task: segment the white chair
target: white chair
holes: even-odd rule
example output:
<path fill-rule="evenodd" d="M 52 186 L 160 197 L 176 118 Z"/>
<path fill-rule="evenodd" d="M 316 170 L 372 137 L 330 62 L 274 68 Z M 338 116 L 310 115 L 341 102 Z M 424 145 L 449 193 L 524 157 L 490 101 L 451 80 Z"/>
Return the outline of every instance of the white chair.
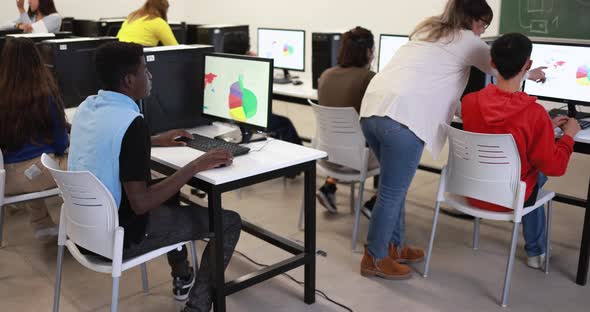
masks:
<path fill-rule="evenodd" d="M 33 200 L 39 200 L 59 195 L 59 189 L 55 188 L 43 191 L 18 195 L 14 196 L 5 196 L 6 174 L 4 167 L 4 163 L 2 153 L 0 149 L 0 249 L 3 245 L 3 235 L 4 213 L 5 215 L 4 207 L 5 205 L 14 204 L 20 203 Z"/>
<path fill-rule="evenodd" d="M 354 252 L 357 243 L 359 222 L 365 183 L 367 178 L 379 175 L 380 168 L 369 168 L 369 160 L 370 150 L 366 145 L 366 141 L 360 126 L 358 114 L 353 107 L 341 108 L 326 107 L 318 105 L 309 100 L 314 112 L 316 123 L 316 134 L 312 141 L 313 148 L 327 152 L 330 163 L 345 167 L 345 170 L 337 170 L 330 166 L 325 166 L 322 162 L 318 162 L 317 169 L 319 175 L 332 177 L 342 183 L 350 183 L 351 187 L 350 202 L 351 210 L 355 215 L 351 246 Z M 300 212 L 299 225 L 302 229 L 303 221 L 303 206 Z M 357 198 L 355 203 L 355 184 L 359 182 L 359 189 Z"/>
<path fill-rule="evenodd" d="M 545 273 L 549 272 L 551 217 L 551 204 L 555 193 L 539 190 L 536 203 L 529 207 L 524 207 L 526 186 L 525 182 L 520 181 L 521 168 L 519 154 L 513 137 L 509 134 L 501 135 L 479 134 L 462 131 L 445 125 L 449 140 L 449 151 L 448 164 L 443 169 L 439 185 L 430 241 L 428 249 L 424 273 L 424 278 L 428 276 L 430 263 L 438 218 L 441 204 L 445 203 L 451 207 L 468 215 L 475 217 L 474 226 L 473 249 L 477 250 L 479 246 L 479 219 L 513 222 L 512 237 L 501 302 L 502 308 L 507 306 L 518 236 L 519 226 L 523 217 L 538 208 L 542 209 L 547 203 L 547 215 Z M 495 212 L 478 208 L 468 204 L 467 197 L 476 199 L 510 208 L 512 212 Z"/>
<path fill-rule="evenodd" d="M 48 168 L 62 193 L 64 203 L 61 210 L 58 241 L 58 255 L 54 299 L 54 312 L 59 310 L 62 265 L 65 245 L 77 261 L 90 270 L 101 273 L 112 274 L 112 292 L 111 311 L 118 311 L 118 301 L 119 279 L 122 272 L 139 265 L 141 269 L 144 294 L 149 292 L 146 262 L 175 249 L 179 249 L 189 242 L 184 242 L 161 248 L 131 259 L 123 261 L 123 247 L 124 229 L 118 225 L 118 208 L 111 194 L 101 182 L 91 173 L 87 171 L 74 172 L 60 170 L 56 162 L 45 154 L 41 157 L 43 165 Z M 197 259 L 195 242 L 191 241 L 194 270 L 197 270 Z M 105 258 L 82 254 L 78 247 L 82 247 Z M 107 262 L 104 258 L 111 259 Z"/>

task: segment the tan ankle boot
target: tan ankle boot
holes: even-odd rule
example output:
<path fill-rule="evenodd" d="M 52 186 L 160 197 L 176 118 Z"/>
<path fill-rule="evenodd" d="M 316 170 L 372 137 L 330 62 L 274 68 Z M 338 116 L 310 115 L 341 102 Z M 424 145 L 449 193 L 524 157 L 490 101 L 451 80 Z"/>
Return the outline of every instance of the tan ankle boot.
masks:
<path fill-rule="evenodd" d="M 386 257 L 379 260 L 375 260 L 368 252 L 367 246 L 365 246 L 365 250 L 363 258 L 361 262 L 361 275 L 368 277 L 373 276 L 377 276 L 386 279 L 394 280 L 407 279 L 411 277 L 411 269 L 407 266 L 399 263 L 395 261 L 390 257 Z"/>
<path fill-rule="evenodd" d="M 389 246 L 389 257 L 396 261 L 400 263 L 407 263 L 420 262 L 424 260 L 424 250 L 417 248 L 413 248 L 409 246 L 404 246 L 399 254 L 395 245 L 391 244 Z"/>

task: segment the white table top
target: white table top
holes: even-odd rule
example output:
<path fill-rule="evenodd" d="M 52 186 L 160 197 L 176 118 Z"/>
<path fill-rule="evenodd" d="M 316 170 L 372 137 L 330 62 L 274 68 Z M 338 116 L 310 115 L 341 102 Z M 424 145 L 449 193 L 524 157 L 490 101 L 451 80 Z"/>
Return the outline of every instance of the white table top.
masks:
<path fill-rule="evenodd" d="M 309 148 L 274 139 L 270 139 L 266 141 L 252 143 L 244 146 L 250 147 L 251 151 L 246 155 L 235 157 L 232 165 L 228 167 L 214 169 L 199 173 L 194 177 L 214 185 L 218 185 L 250 177 L 280 169 L 327 157 L 327 153 Z M 205 153 L 188 147 L 179 147 L 165 148 L 157 147 L 152 149 L 151 156 L 152 160 L 175 169 L 178 169 L 186 165 L 191 161 Z M 226 133 L 233 128 L 221 124 L 215 123 L 211 126 L 206 126 L 188 131 L 211 137 Z"/>
<path fill-rule="evenodd" d="M 286 84 L 273 84 L 273 94 L 293 97 L 305 99 L 309 99 L 317 101 L 318 97 L 317 90 L 314 90 L 312 86 L 312 80 L 310 76 L 304 73 L 294 73 L 296 72 L 290 74 L 301 77 L 293 80 L 299 80 L 304 83 L 300 85 Z"/>

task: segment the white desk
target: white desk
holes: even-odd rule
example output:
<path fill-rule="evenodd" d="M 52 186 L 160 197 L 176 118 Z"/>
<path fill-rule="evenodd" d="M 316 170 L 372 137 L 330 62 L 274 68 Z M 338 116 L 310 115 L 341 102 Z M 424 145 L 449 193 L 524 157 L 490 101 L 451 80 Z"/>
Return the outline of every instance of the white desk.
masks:
<path fill-rule="evenodd" d="M 301 73 L 300 78 L 293 80 L 299 80 L 304 83 L 300 85 L 286 84 L 273 84 L 273 94 L 278 99 L 282 99 L 279 97 L 286 97 L 288 102 L 290 98 L 294 102 L 302 104 L 307 104 L 307 99 L 311 99 L 317 101 L 318 97 L 317 90 L 314 90 L 312 86 L 312 80 L 310 76 L 303 73 Z"/>
<path fill-rule="evenodd" d="M 277 140 L 265 141 L 247 145 L 252 149 L 249 154 L 235 158 L 232 166 L 224 168 L 214 169 L 196 174 L 188 184 L 208 193 L 209 225 L 214 234 L 209 243 L 212 248 L 211 258 L 214 294 L 214 311 L 226 311 L 225 300 L 227 296 L 304 265 L 304 301 L 308 304 L 315 303 L 315 291 L 316 213 L 315 209 L 316 173 L 316 160 L 327 157 L 325 152 L 311 149 Z M 266 268 L 229 282 L 225 282 L 223 259 L 223 249 L 219 245 L 223 240 L 221 204 L 222 193 L 259 183 L 287 175 L 291 175 L 301 171 L 305 172 L 304 194 L 305 220 L 305 230 L 304 247 L 243 220 L 242 226 L 244 231 L 292 254 L 292 257 Z M 173 174 L 176 170 L 204 153 L 187 147 L 177 147 L 173 148 L 152 148 L 152 169 L 167 175 Z M 225 125 L 215 124 L 211 126 L 198 128 L 194 133 L 212 137 L 232 130 Z"/>

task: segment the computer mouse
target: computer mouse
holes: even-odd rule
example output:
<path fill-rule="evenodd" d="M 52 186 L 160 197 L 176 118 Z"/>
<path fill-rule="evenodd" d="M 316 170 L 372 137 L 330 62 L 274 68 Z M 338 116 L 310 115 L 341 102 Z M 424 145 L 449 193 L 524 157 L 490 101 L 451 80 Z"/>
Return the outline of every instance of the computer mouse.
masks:
<path fill-rule="evenodd" d="M 174 139 L 174 141 L 178 142 L 182 142 L 187 143 L 191 141 L 193 139 L 182 136 L 180 136 Z"/>
<path fill-rule="evenodd" d="M 294 85 L 302 85 L 303 83 L 303 82 L 299 80 L 295 80 L 291 83 Z"/>

